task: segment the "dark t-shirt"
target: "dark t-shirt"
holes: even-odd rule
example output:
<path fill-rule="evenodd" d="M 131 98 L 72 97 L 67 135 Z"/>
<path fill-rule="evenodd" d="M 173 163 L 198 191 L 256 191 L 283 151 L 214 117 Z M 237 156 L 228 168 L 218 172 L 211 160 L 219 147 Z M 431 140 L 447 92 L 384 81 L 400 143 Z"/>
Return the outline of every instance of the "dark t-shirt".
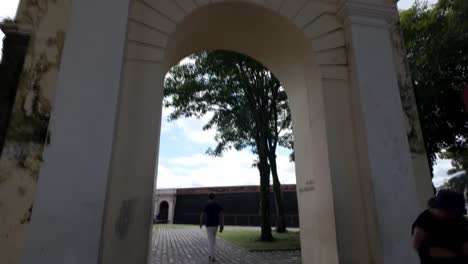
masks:
<path fill-rule="evenodd" d="M 204 210 L 203 210 L 206 215 L 206 226 L 218 226 L 219 224 L 219 215 L 222 210 L 222 208 L 220 204 L 219 204 L 215 201 L 210 201 L 205 205 Z"/>
<path fill-rule="evenodd" d="M 451 220 L 444 220 L 436 218 L 428 209 L 418 216 L 412 227 L 413 231 L 415 227 L 419 227 L 426 232 L 428 236 L 425 242 L 430 247 L 438 247 L 446 249 L 460 255 L 463 243 L 468 241 L 468 228 L 467 222 L 464 218 Z M 422 259 L 422 263 L 460 263 L 447 259 L 436 259 L 425 256 L 419 256 L 425 259 Z"/>

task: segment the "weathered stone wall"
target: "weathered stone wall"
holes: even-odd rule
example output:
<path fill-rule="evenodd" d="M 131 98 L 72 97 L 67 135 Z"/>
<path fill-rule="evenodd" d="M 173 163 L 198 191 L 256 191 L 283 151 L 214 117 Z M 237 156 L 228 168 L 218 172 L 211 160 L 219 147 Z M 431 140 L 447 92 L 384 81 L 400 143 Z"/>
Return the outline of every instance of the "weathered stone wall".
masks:
<path fill-rule="evenodd" d="M 70 8 L 71 0 L 24 0 L 20 2 L 16 19 L 17 25 L 23 29 L 28 29 L 31 38 L 18 86 L 2 154 L 0 158 L 0 235 L 1 263 L 15 264 L 19 263 L 23 246 L 26 236 L 35 193 L 42 156 L 42 151 L 46 140 L 47 130 L 52 103 L 55 91 L 57 76 L 59 70 Z M 48 136 L 53 140 L 53 135 Z"/>
<path fill-rule="evenodd" d="M 225 224 L 228 225 L 253 226 L 260 226 L 260 222 L 259 193 L 239 193 L 235 194 L 221 194 L 217 196 L 217 200 L 222 204 L 225 214 Z M 181 195 L 177 197 L 177 203 L 175 208 L 174 223 L 179 224 L 198 224 L 199 222 L 200 211 L 207 200 L 206 195 Z M 286 225 L 289 227 L 298 227 L 299 225 L 297 207 L 297 200 L 296 193 L 292 192 L 285 192 L 284 195 L 285 201 L 285 205 L 289 208 L 286 212 Z M 273 198 L 272 204 L 270 209 L 272 214 L 271 219 L 272 226 L 275 226 L 275 202 Z M 294 199 L 296 199 L 294 206 Z"/>
<path fill-rule="evenodd" d="M 396 69 L 401 101 L 405 115 L 407 134 L 409 144 L 413 162 L 414 176 L 415 176 L 418 193 L 422 207 L 424 207 L 428 198 L 433 194 L 432 186 L 430 178 L 431 176 L 431 169 L 427 158 L 423 135 L 421 128 L 419 116 L 412 81 L 408 64 L 406 60 L 406 51 L 402 35 L 400 29 L 399 22 L 393 26 L 391 35 L 393 43 L 393 47 L 394 61 Z"/>
<path fill-rule="evenodd" d="M 177 190 L 175 211 L 174 216 L 174 223 L 179 224 L 198 224 L 201 210 L 208 200 L 208 193 L 212 192 L 216 194 L 216 200 L 223 206 L 225 217 L 225 225 L 260 226 L 260 201 L 259 188 L 255 186 L 240 186 L 238 187 L 225 187 L 203 188 L 179 189 Z M 297 196 L 295 188 L 295 185 L 284 185 L 282 189 L 285 209 L 286 223 L 287 227 L 299 227 Z M 270 208 L 272 225 L 274 226 L 276 222 L 276 200 L 274 194 L 271 193 L 272 202 Z"/>

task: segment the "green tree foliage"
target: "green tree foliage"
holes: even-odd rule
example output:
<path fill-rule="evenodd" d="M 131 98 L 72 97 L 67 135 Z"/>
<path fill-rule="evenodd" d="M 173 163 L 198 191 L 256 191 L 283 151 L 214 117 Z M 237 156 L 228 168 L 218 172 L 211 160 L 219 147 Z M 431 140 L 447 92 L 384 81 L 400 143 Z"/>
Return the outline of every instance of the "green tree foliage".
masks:
<path fill-rule="evenodd" d="M 427 2 L 417 1 L 413 7 L 400 13 L 400 23 L 404 38 L 407 51 L 407 60 L 410 66 L 426 147 L 430 161 L 434 163 L 437 153 L 446 150 L 454 154 L 453 158 L 457 158 L 458 154 L 465 153 L 468 146 L 468 114 L 464 111 L 463 90 L 468 81 L 468 0 L 439 0 L 435 6 L 428 6 Z"/>
<path fill-rule="evenodd" d="M 214 156 L 221 156 L 225 151 L 233 148 L 239 150 L 250 148 L 258 157 L 254 164 L 258 168 L 260 176 L 262 227 L 262 240 L 272 240 L 270 221 L 270 171 L 272 176 L 277 208 L 277 232 L 286 232 L 282 193 L 277 171 L 276 158 L 276 152 L 277 146 L 292 147 L 291 116 L 286 95 L 277 78 L 260 63 L 244 55 L 228 51 L 216 50 L 194 54 L 191 58 L 192 62 L 174 66 L 165 82 L 165 107 L 173 107 L 174 111 L 170 114 L 169 119 L 173 120 L 182 117 L 200 117 L 208 113 L 214 114 L 203 129 L 215 128 L 217 132 L 215 138 L 217 145 L 214 149 L 208 149 L 207 153 Z"/>

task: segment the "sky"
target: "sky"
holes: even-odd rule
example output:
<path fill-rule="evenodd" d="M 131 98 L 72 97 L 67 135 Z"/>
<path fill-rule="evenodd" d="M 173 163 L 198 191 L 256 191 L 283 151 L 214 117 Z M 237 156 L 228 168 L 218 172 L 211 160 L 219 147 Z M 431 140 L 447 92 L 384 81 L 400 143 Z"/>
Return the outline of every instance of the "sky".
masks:
<path fill-rule="evenodd" d="M 215 130 L 203 131 L 202 127 L 210 117 L 206 116 L 200 120 L 194 119 L 183 119 L 172 122 L 166 121 L 171 109 L 164 109 L 162 119 L 157 188 L 173 188 L 215 186 L 259 185 L 258 169 L 252 167 L 255 156 L 248 151 L 229 151 L 220 158 L 211 157 L 205 154 L 206 148 L 215 146 L 214 136 Z M 278 155 L 278 166 L 280 181 L 285 184 L 295 184 L 295 172 L 294 163 L 289 162 L 289 150 L 279 148 Z M 434 170 L 436 186 L 443 184 L 447 179 L 446 171 L 451 168 L 450 160 L 438 160 Z M 19 0 L 0 0 L 0 20 L 6 17 L 14 18 Z M 413 4 L 415 0 L 400 0 L 398 4 L 399 9 L 407 9 Z M 4 35 L 0 33 L 0 40 Z"/>

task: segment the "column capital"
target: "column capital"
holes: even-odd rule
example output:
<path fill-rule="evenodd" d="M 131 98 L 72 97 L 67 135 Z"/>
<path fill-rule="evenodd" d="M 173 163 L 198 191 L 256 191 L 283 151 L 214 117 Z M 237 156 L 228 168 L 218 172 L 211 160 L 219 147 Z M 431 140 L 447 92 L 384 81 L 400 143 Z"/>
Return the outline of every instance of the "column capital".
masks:
<path fill-rule="evenodd" d="M 377 3 L 364 1 L 360 0 L 341 0 L 338 5 L 338 15 L 345 21 L 345 25 L 354 24 L 361 24 L 361 25 L 378 27 L 389 28 L 399 20 L 399 15 L 398 10 L 396 4 Z"/>

